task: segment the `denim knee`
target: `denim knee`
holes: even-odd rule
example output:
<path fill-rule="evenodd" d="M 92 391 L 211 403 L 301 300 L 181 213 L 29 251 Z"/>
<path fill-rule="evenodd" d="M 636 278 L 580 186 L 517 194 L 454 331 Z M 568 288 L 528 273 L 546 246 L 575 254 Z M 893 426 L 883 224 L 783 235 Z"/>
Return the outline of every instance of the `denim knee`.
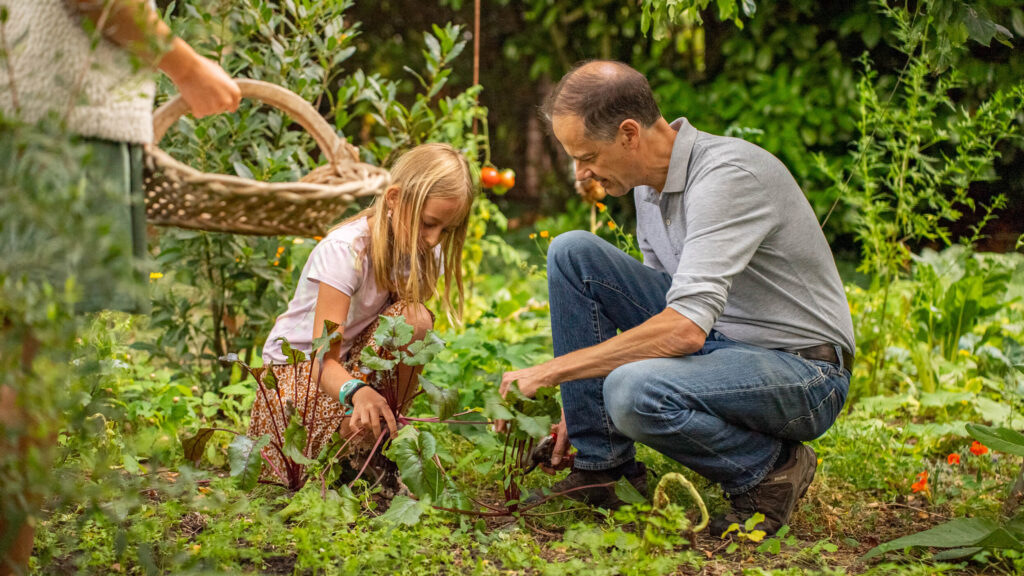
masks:
<path fill-rule="evenodd" d="M 553 269 L 558 270 L 565 270 L 574 262 L 578 262 L 580 257 L 597 247 L 599 238 L 595 235 L 583 230 L 573 230 L 559 235 L 553 239 L 548 249 L 547 259 L 549 271 Z"/>
<path fill-rule="evenodd" d="M 651 397 L 651 388 L 646 381 L 649 374 L 635 363 L 631 363 L 616 368 L 605 378 L 603 392 L 606 410 L 615 428 L 633 440 L 642 440 L 646 434 L 645 423 L 650 423 L 652 412 L 657 410 L 658 399 Z"/>

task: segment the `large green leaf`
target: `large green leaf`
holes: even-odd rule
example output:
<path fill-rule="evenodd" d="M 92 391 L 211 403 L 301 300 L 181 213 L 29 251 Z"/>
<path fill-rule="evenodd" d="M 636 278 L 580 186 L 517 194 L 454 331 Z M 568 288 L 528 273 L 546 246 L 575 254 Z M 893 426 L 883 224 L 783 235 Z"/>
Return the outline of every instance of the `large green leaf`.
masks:
<path fill-rule="evenodd" d="M 492 420 L 511 420 L 514 415 L 505 405 L 503 400 L 496 389 L 489 389 L 485 394 L 485 405 L 483 415 Z"/>
<path fill-rule="evenodd" d="M 329 349 L 331 345 L 343 339 L 343 333 L 336 330 L 341 325 L 329 320 L 324 320 L 324 329 L 321 336 L 313 339 L 312 346 L 313 356 L 318 360 L 322 360 L 324 356 Z"/>
<path fill-rule="evenodd" d="M 866 560 L 890 551 L 915 546 L 920 546 L 944 548 L 956 548 L 976 546 L 988 541 L 990 537 L 995 537 L 993 541 L 1002 543 L 1009 542 L 1005 537 L 1015 538 L 991 520 L 980 518 L 959 518 L 925 531 L 903 537 L 880 545 L 869 551 L 862 559 Z"/>
<path fill-rule="evenodd" d="M 285 338 L 281 337 L 277 339 L 281 344 L 282 353 L 288 360 L 288 364 L 295 365 L 305 361 L 307 357 L 305 353 L 300 350 L 293 348 Z"/>
<path fill-rule="evenodd" d="M 385 372 L 394 368 L 398 361 L 391 359 L 385 359 L 380 357 L 372 346 L 365 346 L 361 352 L 359 361 L 361 366 L 366 368 L 375 372 Z"/>
<path fill-rule="evenodd" d="M 307 482 L 305 486 L 291 497 L 288 505 L 276 514 L 284 520 L 291 520 L 300 524 L 307 523 L 315 527 L 319 530 L 330 530 L 339 524 L 350 524 L 358 519 L 360 512 L 360 503 L 347 486 L 342 485 L 340 492 L 328 488 L 322 498 L 321 493 L 321 485 L 317 482 Z"/>
<path fill-rule="evenodd" d="M 614 484 L 614 490 L 617 497 L 628 504 L 637 504 L 646 502 L 647 500 L 628 479 L 622 477 Z"/>
<path fill-rule="evenodd" d="M 307 432 L 302 424 L 300 415 L 294 413 L 285 432 L 284 439 L 284 445 L 282 450 L 285 456 L 297 464 L 304 465 L 316 464 L 316 460 L 306 457 L 304 453 L 307 445 Z"/>
<path fill-rule="evenodd" d="M 484 418 L 478 413 L 475 412 L 451 418 L 451 420 L 462 421 L 468 422 L 465 424 L 449 424 L 452 431 L 461 435 L 478 447 L 479 450 L 485 454 L 493 453 L 500 450 L 501 444 L 496 435 L 489 430 L 490 422 Z"/>
<path fill-rule="evenodd" d="M 433 460 L 436 450 L 436 439 L 428 432 L 421 432 L 410 426 L 405 426 L 392 441 L 386 455 L 398 465 L 403 483 L 420 499 L 437 500 L 444 488 L 444 476 Z"/>
<path fill-rule="evenodd" d="M 1006 527 L 999 527 L 983 539 L 977 543 L 978 546 L 991 549 L 1011 549 L 1020 551 L 1024 549 L 1024 544 L 1021 540 L 1024 534 L 1010 532 Z"/>
<path fill-rule="evenodd" d="M 419 382 L 427 396 L 435 413 L 440 420 L 445 420 L 457 412 L 458 407 L 459 397 L 459 390 L 447 388 L 441 388 L 429 381 L 421 375 L 419 378 Z"/>
<path fill-rule="evenodd" d="M 971 436 L 990 449 L 1020 456 L 1024 456 L 1024 435 L 1014 430 L 1003 427 L 992 427 L 975 424 L 968 424 L 966 427 L 968 432 Z"/>
<path fill-rule="evenodd" d="M 263 386 L 269 390 L 277 390 L 277 378 L 273 370 L 268 367 L 262 374 L 260 382 L 264 385 Z"/>
<path fill-rule="evenodd" d="M 201 428 L 196 435 L 182 440 L 182 445 L 184 449 L 185 457 L 195 465 L 198 465 L 202 457 L 206 445 L 216 430 L 212 428 Z"/>
<path fill-rule="evenodd" d="M 419 522 L 421 517 L 430 507 L 429 503 L 415 500 L 405 495 L 398 495 L 393 499 L 387 512 L 379 517 L 378 521 L 393 524 L 407 525 L 410 526 L 415 525 Z"/>
<path fill-rule="evenodd" d="M 445 342 L 432 330 L 427 332 L 423 339 L 414 342 L 408 346 L 408 355 L 403 359 L 403 363 L 410 366 L 424 365 L 428 363 L 439 353 L 445 348 Z"/>
<path fill-rule="evenodd" d="M 237 435 L 229 446 L 228 451 L 230 466 L 230 476 L 236 478 L 237 485 L 242 490 L 251 490 L 257 483 L 262 467 L 263 461 L 260 451 L 269 444 L 271 439 L 270 434 L 265 434 L 255 441 L 244 435 Z"/>
<path fill-rule="evenodd" d="M 516 414 L 514 420 L 521 430 L 533 438 L 542 438 L 550 434 L 552 420 L 548 415 L 529 416 L 522 414 Z"/>
<path fill-rule="evenodd" d="M 975 546 L 971 547 L 954 548 L 937 553 L 933 558 L 934 560 L 939 561 L 953 560 L 966 557 L 971 556 L 982 550 L 982 547 Z"/>
<path fill-rule="evenodd" d="M 375 342 L 386 349 L 394 351 L 404 346 L 410 342 L 414 331 L 412 327 L 405 322 L 404 316 L 388 316 L 380 315 L 378 327 L 374 334 Z"/>

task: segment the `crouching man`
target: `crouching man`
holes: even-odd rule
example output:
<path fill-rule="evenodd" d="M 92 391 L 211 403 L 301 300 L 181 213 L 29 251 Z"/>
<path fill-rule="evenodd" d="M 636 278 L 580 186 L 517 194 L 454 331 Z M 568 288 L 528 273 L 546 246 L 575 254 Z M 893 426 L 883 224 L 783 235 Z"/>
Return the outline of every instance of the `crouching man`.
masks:
<path fill-rule="evenodd" d="M 816 454 L 804 443 L 821 435 L 832 425 L 846 400 L 854 351 L 853 329 L 846 296 L 829 247 L 809 203 L 784 165 L 770 153 L 746 141 L 699 132 L 682 117 L 670 123 L 661 116 L 646 78 L 623 63 L 593 60 L 576 67 L 557 84 L 544 107 L 555 136 L 575 162 L 577 180 L 596 179 L 612 197 L 635 191 L 638 242 L 644 257 L 643 265 L 593 234 L 572 231 L 553 240 L 548 253 L 549 295 L 555 359 L 536 366 L 503 374 L 502 393 L 514 382 L 529 397 L 542 387 L 561 386 L 563 417 L 553 462 L 565 455 L 567 437 L 577 452 L 571 473 L 551 488 L 555 492 L 627 478 L 645 492 L 647 471 L 635 458 L 634 442 L 644 443 L 722 486 L 732 508 L 710 524 L 714 535 L 760 511 L 766 518 L 758 528 L 772 534 L 786 523 L 816 474 Z M 612 489 L 601 487 L 573 492 L 569 495 L 597 506 L 613 507 L 620 504 Z"/>

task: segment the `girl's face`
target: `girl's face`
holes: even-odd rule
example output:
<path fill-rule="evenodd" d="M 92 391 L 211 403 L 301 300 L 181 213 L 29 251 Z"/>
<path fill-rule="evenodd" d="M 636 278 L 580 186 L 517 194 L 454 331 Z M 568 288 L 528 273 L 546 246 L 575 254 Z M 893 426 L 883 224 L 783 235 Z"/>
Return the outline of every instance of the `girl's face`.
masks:
<path fill-rule="evenodd" d="M 424 203 L 420 216 L 419 229 L 418 248 L 421 253 L 426 253 L 435 248 L 440 242 L 444 233 L 453 231 L 458 225 L 463 208 L 462 201 L 457 198 L 428 198 Z M 392 222 L 393 231 L 396 236 L 409 234 L 413 227 L 412 223 L 400 223 L 395 218 Z M 387 200 L 390 209 L 395 212 L 397 207 L 398 197 L 397 191 L 389 192 Z"/>
<path fill-rule="evenodd" d="M 427 252 L 434 249 L 440 242 L 443 234 L 452 232 L 458 225 L 463 207 L 460 198 L 428 198 L 425 202 L 421 214 L 421 220 L 419 224 L 419 237 L 418 246 L 421 252 Z"/>

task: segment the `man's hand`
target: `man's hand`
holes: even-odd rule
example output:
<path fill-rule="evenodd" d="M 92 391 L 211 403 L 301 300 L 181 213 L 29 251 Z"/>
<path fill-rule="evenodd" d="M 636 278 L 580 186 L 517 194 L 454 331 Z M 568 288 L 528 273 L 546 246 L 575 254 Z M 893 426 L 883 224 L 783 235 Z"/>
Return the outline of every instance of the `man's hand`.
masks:
<path fill-rule="evenodd" d="M 540 388 L 557 386 L 558 382 L 551 380 L 547 375 L 547 371 L 543 369 L 543 365 L 533 367 L 505 373 L 504 372 L 499 390 L 502 397 L 506 396 L 513 382 L 517 383 L 520 392 L 525 396 L 532 399 Z"/>
<path fill-rule="evenodd" d="M 555 445 L 550 459 L 551 467 L 541 465 L 542 470 L 549 474 L 554 474 L 560 469 L 559 465 L 566 456 L 571 447 L 568 436 L 564 408 L 563 408 L 560 422 L 556 424 L 552 425 L 551 432 L 556 435 Z"/>
<path fill-rule="evenodd" d="M 193 116 L 198 118 L 223 112 L 231 112 L 237 110 L 241 97 L 240 89 L 230 76 L 215 62 L 198 55 L 181 38 L 175 38 L 171 49 L 160 62 L 159 68 L 166 73 L 178 89 L 181 95 L 189 105 Z"/>
<path fill-rule="evenodd" d="M 374 438 L 378 438 L 381 433 L 381 419 L 385 420 L 393 438 L 397 433 L 397 424 L 393 413 L 385 398 L 370 386 L 364 386 L 355 392 L 352 397 L 353 407 L 351 426 L 356 431 L 365 429 L 368 425 L 373 431 Z"/>

